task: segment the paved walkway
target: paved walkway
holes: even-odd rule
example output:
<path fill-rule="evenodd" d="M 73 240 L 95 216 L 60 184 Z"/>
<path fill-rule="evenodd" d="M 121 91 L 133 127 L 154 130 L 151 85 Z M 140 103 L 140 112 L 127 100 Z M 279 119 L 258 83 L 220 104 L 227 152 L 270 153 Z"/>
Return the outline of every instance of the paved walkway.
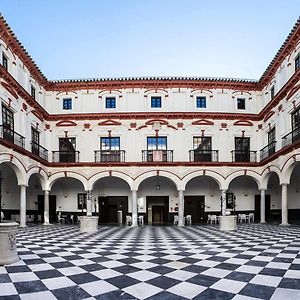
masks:
<path fill-rule="evenodd" d="M 18 251 L 21 261 L 13 265 L 0 267 L 0 299 L 32 299 L 36 300 L 59 299 L 154 299 L 268 299 L 285 300 L 300 299 L 300 226 L 281 227 L 274 225 L 242 224 L 236 233 L 221 233 L 216 226 L 164 227 L 123 228 L 102 226 L 96 234 L 81 234 L 76 226 L 60 225 L 27 227 L 18 234 Z"/>

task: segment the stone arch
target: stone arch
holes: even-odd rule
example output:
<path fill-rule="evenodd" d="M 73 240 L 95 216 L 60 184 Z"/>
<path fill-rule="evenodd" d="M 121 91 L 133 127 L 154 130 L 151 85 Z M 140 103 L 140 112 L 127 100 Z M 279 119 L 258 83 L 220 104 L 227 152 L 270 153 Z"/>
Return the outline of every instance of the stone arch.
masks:
<path fill-rule="evenodd" d="M 262 174 L 261 185 L 261 189 L 267 189 L 269 180 L 272 174 L 276 174 L 279 180 L 279 182 L 281 182 L 282 174 L 279 169 L 279 168 L 274 166 L 270 166 L 264 170 Z"/>
<path fill-rule="evenodd" d="M 114 171 L 113 170 L 110 176 L 107 171 L 103 171 L 95 174 L 90 177 L 88 181 L 88 186 L 90 190 L 93 190 L 94 186 L 98 180 L 102 179 L 103 178 L 115 177 L 120 179 L 124 181 L 129 185 L 131 191 L 133 188 L 133 179 L 128 175 L 122 172 Z"/>
<path fill-rule="evenodd" d="M 159 171 L 159 174 L 157 174 L 158 170 L 150 170 L 137 176 L 134 182 L 132 189 L 134 190 L 138 190 L 139 187 L 142 182 L 147 179 L 152 177 L 156 177 L 157 175 L 161 177 L 164 177 L 171 180 L 174 184 L 176 186 L 177 190 L 184 190 L 184 188 L 180 179 L 177 175 L 171 172 L 167 171 Z"/>
<path fill-rule="evenodd" d="M 78 173 L 72 172 L 68 172 L 70 171 L 64 172 L 63 171 L 54 174 L 50 176 L 48 183 L 45 188 L 50 191 L 51 191 L 52 188 L 54 183 L 60 179 L 63 178 L 72 178 L 76 179 L 81 182 L 83 186 L 85 191 L 89 190 L 89 187 L 87 179 L 82 175 Z"/>
<path fill-rule="evenodd" d="M 184 189 L 185 190 L 188 183 L 193 179 L 197 177 L 204 176 L 209 177 L 215 181 L 218 185 L 220 190 L 223 189 L 224 184 L 225 180 L 224 177 L 217 173 L 213 171 L 207 170 L 205 170 L 205 172 L 196 170 L 198 171 L 194 171 L 184 176 L 182 180 L 182 185 Z"/>
<path fill-rule="evenodd" d="M 300 160 L 300 155 L 298 154 L 296 154 L 287 159 L 283 166 L 282 173 L 282 177 L 280 181 L 280 184 L 289 184 L 290 182 L 291 176 L 293 171 L 297 164 L 299 164 Z"/>
<path fill-rule="evenodd" d="M 235 179 L 241 176 L 247 176 L 251 178 L 256 182 L 258 189 L 261 189 L 261 183 L 262 179 L 260 175 L 257 173 L 251 170 L 247 170 L 247 172 L 243 171 L 245 170 L 239 170 L 241 171 L 236 171 L 227 176 L 227 177 L 224 184 L 224 189 L 228 189 L 231 182 Z"/>
<path fill-rule="evenodd" d="M 5 163 L 9 165 L 14 171 L 16 175 L 17 179 L 18 185 L 25 185 L 27 184 L 26 177 L 26 171 L 24 165 L 14 156 L 10 154 L 5 153 L 1 153 L 3 154 L 0 154 L 0 164 L 4 164 Z"/>
<path fill-rule="evenodd" d="M 30 168 L 28 172 L 27 171 L 26 185 L 29 185 L 29 183 L 31 176 L 36 175 L 39 179 L 41 184 L 42 190 L 46 190 L 48 179 L 48 178 L 47 174 L 45 170 L 39 167 L 35 166 L 35 167 Z"/>

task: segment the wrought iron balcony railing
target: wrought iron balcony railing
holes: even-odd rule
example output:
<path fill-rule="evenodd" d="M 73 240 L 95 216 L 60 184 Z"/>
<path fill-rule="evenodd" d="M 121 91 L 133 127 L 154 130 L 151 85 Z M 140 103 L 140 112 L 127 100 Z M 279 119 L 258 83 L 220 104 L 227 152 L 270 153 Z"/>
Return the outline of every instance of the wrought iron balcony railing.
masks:
<path fill-rule="evenodd" d="M 33 141 L 31 143 L 31 152 L 41 158 L 47 161 L 48 161 L 48 150 L 37 143 Z"/>
<path fill-rule="evenodd" d="M 142 150 L 142 161 L 145 162 L 173 162 L 173 150 Z"/>
<path fill-rule="evenodd" d="M 257 162 L 257 152 L 255 151 L 247 151 L 233 150 L 231 151 L 232 155 L 232 161 L 235 162 Z"/>
<path fill-rule="evenodd" d="M 95 153 L 95 162 L 125 162 L 125 150 L 96 150 Z"/>
<path fill-rule="evenodd" d="M 298 128 L 296 128 L 287 134 L 282 138 L 282 148 L 283 148 L 292 144 L 298 140 L 300 140 L 300 127 Z"/>
<path fill-rule="evenodd" d="M 218 154 L 219 150 L 190 150 L 189 152 L 189 156 L 190 162 L 218 162 Z"/>
<path fill-rule="evenodd" d="M 276 141 L 274 141 L 270 143 L 260 150 L 260 160 L 262 160 L 270 156 L 276 152 Z"/>
<path fill-rule="evenodd" d="M 52 151 L 53 157 L 53 162 L 65 162 L 69 163 L 74 162 L 79 162 L 79 156 L 80 152 L 78 151 Z"/>
<path fill-rule="evenodd" d="M 0 132 L 1 138 L 16 145 L 20 147 L 25 148 L 25 137 L 24 137 L 13 130 L 9 127 L 4 125 L 1 125 L 0 128 Z"/>

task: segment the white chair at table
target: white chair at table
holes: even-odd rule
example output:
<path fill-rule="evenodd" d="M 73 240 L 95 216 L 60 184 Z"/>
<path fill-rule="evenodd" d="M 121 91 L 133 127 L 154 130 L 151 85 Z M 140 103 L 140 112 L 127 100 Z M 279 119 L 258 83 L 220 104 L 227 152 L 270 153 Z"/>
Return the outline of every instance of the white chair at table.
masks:
<path fill-rule="evenodd" d="M 138 225 L 143 226 L 144 224 L 144 216 L 139 216 L 138 219 Z"/>
<path fill-rule="evenodd" d="M 240 221 L 241 223 L 245 222 L 246 223 L 247 222 L 247 218 L 246 214 L 240 214 Z"/>
<path fill-rule="evenodd" d="M 254 213 L 249 213 L 248 218 L 248 222 L 251 223 L 249 222 L 254 222 Z"/>
<path fill-rule="evenodd" d="M 58 212 L 58 216 L 57 217 L 58 223 L 65 223 L 65 219 L 61 217 L 61 212 Z"/>
<path fill-rule="evenodd" d="M 188 215 L 185 217 L 186 225 L 191 225 L 192 224 L 192 220 L 191 215 Z"/>
<path fill-rule="evenodd" d="M 179 219 L 178 215 L 174 215 L 174 225 L 178 225 L 179 221 Z"/>
<path fill-rule="evenodd" d="M 211 215 L 210 218 L 211 224 L 217 224 L 217 215 Z"/>
<path fill-rule="evenodd" d="M 127 215 L 126 218 L 126 225 L 131 226 L 132 224 L 132 217 L 129 215 Z"/>
<path fill-rule="evenodd" d="M 211 224 L 211 216 L 212 215 L 208 214 L 207 224 Z"/>

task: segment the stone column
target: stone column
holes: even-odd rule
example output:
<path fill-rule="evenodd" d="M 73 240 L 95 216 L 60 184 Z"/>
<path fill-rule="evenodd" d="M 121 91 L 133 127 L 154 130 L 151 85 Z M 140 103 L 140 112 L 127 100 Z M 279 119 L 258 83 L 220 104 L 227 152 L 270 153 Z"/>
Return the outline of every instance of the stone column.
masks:
<path fill-rule="evenodd" d="M 283 226 L 288 226 L 288 207 L 287 190 L 287 184 L 282 184 L 282 206 L 281 204 L 282 210 L 282 221 L 280 225 Z"/>
<path fill-rule="evenodd" d="M 178 226 L 183 226 L 185 225 L 184 218 L 184 197 L 183 190 L 179 190 L 178 193 L 179 191 L 178 204 Z"/>
<path fill-rule="evenodd" d="M 88 217 L 92 216 L 92 197 L 91 192 L 89 189 L 87 192 L 86 202 L 87 212 L 87 216 L 90 216 Z"/>
<path fill-rule="evenodd" d="M 225 216 L 226 214 L 226 194 L 227 190 L 221 190 L 221 199 L 222 207 L 221 205 L 222 211 L 222 216 Z"/>
<path fill-rule="evenodd" d="M 26 227 L 26 186 L 24 185 L 20 185 L 20 227 Z"/>
<path fill-rule="evenodd" d="M 45 190 L 44 193 L 44 225 L 50 225 L 49 218 L 49 190 Z"/>
<path fill-rule="evenodd" d="M 262 223 L 262 224 L 266 222 L 265 219 L 265 190 L 263 189 L 261 189 L 260 205 L 260 223 Z"/>
<path fill-rule="evenodd" d="M 137 225 L 137 217 L 138 213 L 137 208 L 137 192 L 136 190 L 132 190 L 132 226 L 136 227 Z"/>

